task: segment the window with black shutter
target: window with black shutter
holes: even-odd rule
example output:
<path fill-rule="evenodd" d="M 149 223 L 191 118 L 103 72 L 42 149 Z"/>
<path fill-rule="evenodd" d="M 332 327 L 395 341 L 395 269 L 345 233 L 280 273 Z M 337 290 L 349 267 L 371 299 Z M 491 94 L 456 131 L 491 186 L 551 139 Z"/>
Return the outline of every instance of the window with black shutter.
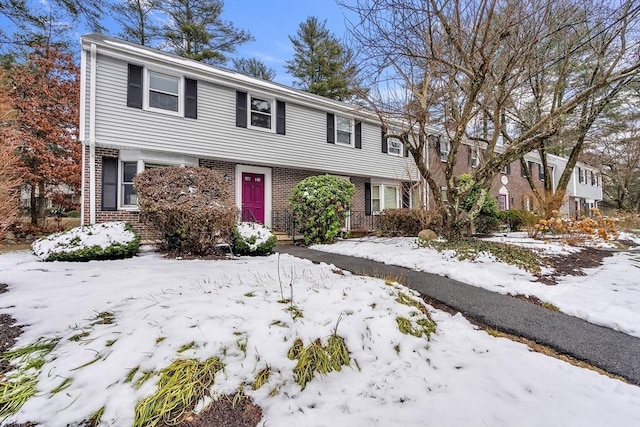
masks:
<path fill-rule="evenodd" d="M 117 197 L 118 175 L 118 158 L 102 157 L 102 188 L 101 209 L 104 211 L 112 211 L 117 210 Z"/>
<path fill-rule="evenodd" d="M 372 205 L 371 188 L 371 184 L 369 183 L 365 183 L 365 192 L 364 190 L 365 196 L 364 194 L 365 200 L 365 214 L 367 215 L 371 215 L 372 213 Z"/>
<path fill-rule="evenodd" d="M 276 104 L 276 133 L 278 134 L 285 135 L 286 131 L 286 106 L 285 102 L 281 101 L 277 101 Z"/>
<path fill-rule="evenodd" d="M 128 72 L 127 95 L 127 107 L 142 109 L 143 105 L 143 67 L 132 64 L 128 64 Z"/>
<path fill-rule="evenodd" d="M 361 149 L 362 147 L 362 122 L 357 122 L 355 125 L 355 148 L 357 149 Z"/>
<path fill-rule="evenodd" d="M 247 92 L 236 91 L 236 127 L 242 127 L 247 128 Z"/>
<path fill-rule="evenodd" d="M 328 113 L 327 114 L 327 142 L 333 144 L 335 144 L 335 118 L 334 114 Z"/>
<path fill-rule="evenodd" d="M 185 78 L 185 100 L 184 113 L 185 117 L 190 118 L 197 119 L 197 81 L 189 78 Z"/>

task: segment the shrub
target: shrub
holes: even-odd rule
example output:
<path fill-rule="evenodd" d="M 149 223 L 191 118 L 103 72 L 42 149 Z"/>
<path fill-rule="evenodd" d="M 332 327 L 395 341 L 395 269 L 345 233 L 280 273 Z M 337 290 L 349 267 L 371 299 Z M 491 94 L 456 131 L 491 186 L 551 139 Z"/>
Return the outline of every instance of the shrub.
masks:
<path fill-rule="evenodd" d="M 524 210 L 511 209 L 499 212 L 499 218 L 508 225 L 511 231 L 516 231 L 522 227 L 537 223 L 538 219 L 534 213 Z"/>
<path fill-rule="evenodd" d="M 497 202 L 485 189 L 480 188 L 477 184 L 473 182 L 473 177 L 469 174 L 463 174 L 458 177 L 458 182 L 461 187 L 473 187 L 470 193 L 465 199 L 462 204 L 463 208 L 468 211 L 472 209 L 480 196 L 484 195 L 485 198 L 480 211 L 473 221 L 477 233 L 490 233 L 497 230 L 499 223 L 498 209 Z"/>
<path fill-rule="evenodd" d="M 315 243 L 332 243 L 343 229 L 346 215 L 349 209 L 350 200 L 356 192 L 353 184 L 341 178 L 327 175 L 309 177 L 301 181 L 294 187 L 290 200 L 294 216 L 300 227 L 307 245 Z"/>
<path fill-rule="evenodd" d="M 241 222 L 233 230 L 233 252 L 238 255 L 266 255 L 271 253 L 277 242 L 277 238 L 268 227 L 258 223 L 248 222 Z"/>
<path fill-rule="evenodd" d="M 54 234 L 37 240 L 32 244 L 34 254 L 45 261 L 78 261 L 83 262 L 93 260 L 119 259 L 131 257 L 138 253 L 140 244 L 140 238 L 131 225 L 121 222 L 113 222 L 77 227 L 68 231 Z"/>
<path fill-rule="evenodd" d="M 160 248 L 178 255 L 208 255 L 219 252 L 219 243 L 229 243 L 236 219 L 237 211 L 230 186 L 219 172 L 210 169 L 197 167 L 161 167 L 144 171 L 134 178 L 134 186 L 136 190 L 141 214 L 141 220 L 152 230 L 162 237 Z"/>
<path fill-rule="evenodd" d="M 441 221 L 441 216 L 437 212 L 419 208 L 413 209 L 386 209 L 379 215 L 379 232 L 383 235 L 417 236 L 420 231 L 428 228 L 432 230 L 438 228 Z"/>

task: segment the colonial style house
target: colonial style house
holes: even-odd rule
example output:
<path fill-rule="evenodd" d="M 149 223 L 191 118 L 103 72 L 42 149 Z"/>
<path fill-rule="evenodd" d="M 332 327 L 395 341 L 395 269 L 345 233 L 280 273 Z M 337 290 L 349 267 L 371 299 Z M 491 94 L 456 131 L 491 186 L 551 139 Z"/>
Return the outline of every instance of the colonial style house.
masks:
<path fill-rule="evenodd" d="M 319 174 L 330 174 L 350 180 L 356 187 L 348 226 L 354 229 L 370 229 L 376 213 L 388 208 L 429 206 L 428 194 L 419 182 L 417 168 L 400 142 L 386 137 L 377 118 L 363 109 L 274 83 L 254 78 L 99 34 L 82 36 L 80 136 L 83 145 L 82 220 L 84 224 L 116 220 L 129 221 L 146 235 L 140 224 L 133 177 L 146 169 L 166 165 L 198 165 L 219 170 L 235 190 L 235 200 L 243 219 L 258 221 L 277 230 L 286 228 L 290 220 L 288 199 L 295 184 L 306 177 Z M 519 189 L 511 190 L 506 183 L 506 191 L 498 187 L 496 197 L 504 197 L 503 208 L 515 207 Z M 433 160 L 437 162 L 445 147 L 431 147 Z"/>

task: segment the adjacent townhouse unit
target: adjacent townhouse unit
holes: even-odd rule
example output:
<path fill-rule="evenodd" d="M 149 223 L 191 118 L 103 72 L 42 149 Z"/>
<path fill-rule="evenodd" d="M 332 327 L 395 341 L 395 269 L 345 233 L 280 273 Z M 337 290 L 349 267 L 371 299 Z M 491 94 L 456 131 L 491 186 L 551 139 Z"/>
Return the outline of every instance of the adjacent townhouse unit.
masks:
<path fill-rule="evenodd" d="M 82 36 L 80 136 L 83 146 L 83 163 L 81 216 L 84 224 L 116 220 L 129 221 L 148 237 L 140 223 L 133 177 L 148 168 L 170 165 L 195 165 L 217 169 L 235 190 L 235 202 L 244 220 L 254 220 L 278 230 L 287 230 L 290 220 L 288 199 L 295 184 L 306 177 L 321 174 L 331 174 L 352 181 L 356 189 L 347 226 L 354 230 L 372 228 L 376 214 L 387 208 L 429 207 L 429 193 L 420 182 L 417 168 L 400 141 L 387 137 L 377 117 L 364 109 L 270 82 L 254 78 L 99 34 Z M 504 170 L 494 189 L 501 209 L 534 207 L 524 197 L 529 187 L 521 177 L 511 177 L 515 163 Z M 462 152 L 455 171 L 462 173 L 479 164 L 479 154 L 470 145 L 467 152 Z M 574 198 L 579 201 L 571 209 L 598 202 L 598 197 L 590 193 L 582 195 L 584 180 L 578 179 L 573 184 Z M 446 142 L 431 145 L 426 153 L 430 167 L 438 166 L 447 155 Z M 585 179 L 591 179 L 591 170 L 581 165 Z"/>

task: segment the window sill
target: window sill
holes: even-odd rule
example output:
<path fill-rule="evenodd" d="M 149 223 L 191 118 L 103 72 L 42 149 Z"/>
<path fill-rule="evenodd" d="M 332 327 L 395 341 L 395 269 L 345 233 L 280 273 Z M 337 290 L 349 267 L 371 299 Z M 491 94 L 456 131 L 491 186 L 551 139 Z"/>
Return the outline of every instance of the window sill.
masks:
<path fill-rule="evenodd" d="M 276 132 L 275 128 L 266 128 L 255 126 L 247 125 L 246 129 L 252 130 L 260 132 L 270 133 L 275 134 Z"/>
<path fill-rule="evenodd" d="M 149 107 L 148 106 L 143 108 L 143 111 L 161 114 L 164 115 L 183 118 L 184 116 L 181 111 L 175 112 L 176 111 L 166 110 Z"/>

